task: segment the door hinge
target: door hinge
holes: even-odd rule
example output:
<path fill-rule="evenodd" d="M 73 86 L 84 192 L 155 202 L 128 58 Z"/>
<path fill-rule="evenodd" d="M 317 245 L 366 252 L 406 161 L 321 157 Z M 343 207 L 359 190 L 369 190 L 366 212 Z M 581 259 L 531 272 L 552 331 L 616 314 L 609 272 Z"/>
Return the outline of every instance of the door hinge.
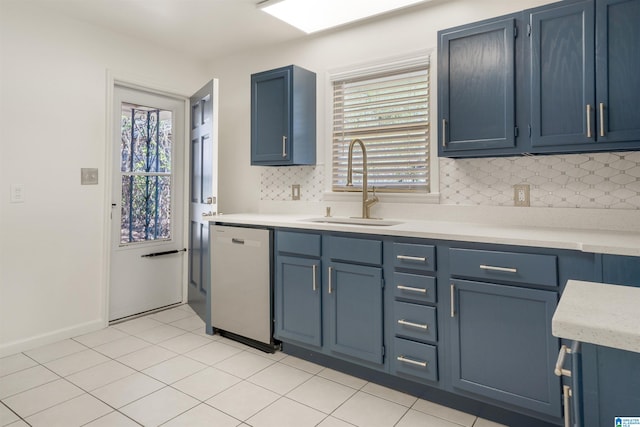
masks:
<path fill-rule="evenodd" d="M 527 34 L 530 38 L 532 31 L 532 29 L 531 24 L 527 24 Z"/>
<path fill-rule="evenodd" d="M 519 135 L 519 130 L 518 126 L 515 126 L 514 129 L 514 137 L 516 137 L 516 139 Z"/>
<path fill-rule="evenodd" d="M 528 134 L 529 138 L 531 138 L 532 132 L 532 128 L 530 123 L 528 126 Z"/>
<path fill-rule="evenodd" d="M 385 347 L 383 344 L 382 349 L 382 356 L 384 359 L 385 353 Z"/>
<path fill-rule="evenodd" d="M 381 280 L 381 288 L 384 289 L 385 285 L 385 281 L 383 277 Z"/>
<path fill-rule="evenodd" d="M 518 30 L 517 26 L 514 26 L 514 38 L 517 38 L 518 36 Z"/>

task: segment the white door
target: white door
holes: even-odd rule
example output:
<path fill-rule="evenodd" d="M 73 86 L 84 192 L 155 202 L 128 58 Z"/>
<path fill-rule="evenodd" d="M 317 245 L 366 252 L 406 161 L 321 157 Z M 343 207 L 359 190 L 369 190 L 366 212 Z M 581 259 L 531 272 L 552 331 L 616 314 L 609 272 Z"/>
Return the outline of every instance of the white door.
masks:
<path fill-rule="evenodd" d="M 185 205 L 184 201 L 185 101 L 119 86 L 114 87 L 114 122 L 113 185 L 111 217 L 112 226 L 109 295 L 109 317 L 110 321 L 181 302 L 183 298 L 184 216 Z"/>

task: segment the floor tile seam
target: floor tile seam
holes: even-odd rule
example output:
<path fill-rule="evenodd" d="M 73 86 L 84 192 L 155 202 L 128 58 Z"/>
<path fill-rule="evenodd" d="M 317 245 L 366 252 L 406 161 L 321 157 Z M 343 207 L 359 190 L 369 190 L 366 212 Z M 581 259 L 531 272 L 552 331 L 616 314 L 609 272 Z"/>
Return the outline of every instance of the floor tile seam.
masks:
<path fill-rule="evenodd" d="M 203 347 L 209 344 L 210 344 L 211 341 L 210 341 L 203 344 L 185 351 L 184 352 L 176 353 L 183 355 L 189 352 L 194 351 Z M 177 352 L 176 351 L 170 348 L 166 347 L 162 345 L 163 342 L 165 343 L 170 340 L 170 339 L 161 342 L 157 344 L 156 344 L 165 349 L 173 352 Z M 191 334 L 195 336 L 199 336 L 191 332 L 187 331 L 186 333 L 175 337 L 174 338 L 188 334 Z"/>
<path fill-rule="evenodd" d="M 382 396 L 367 391 L 362 389 L 358 390 L 360 391 L 374 397 L 376 397 L 387 401 L 407 408 L 412 409 L 413 405 L 417 402 L 418 398 L 417 396 L 416 399 L 411 405 L 406 405 Z M 375 384 L 377 383 L 372 383 Z M 427 414 L 430 415 L 432 414 Z"/>
<path fill-rule="evenodd" d="M 57 376 L 57 378 L 39 384 L 20 391 L 11 395 L 5 396 L 0 398 L 0 401 L 4 401 L 8 398 L 15 396 L 22 393 L 39 387 L 43 385 L 48 384 L 59 379 L 65 378 L 63 377 L 54 372 L 50 369 L 44 365 L 38 363 L 38 365 L 26 369 L 30 369 L 38 367 L 36 366 L 41 366 Z"/>
<path fill-rule="evenodd" d="M 205 404 L 211 408 L 216 410 L 232 418 L 240 423 L 243 423 L 243 421 L 225 412 L 220 409 L 208 404 L 204 401 L 198 401 L 198 403 L 194 406 L 188 409 L 168 420 L 160 424 L 158 427 L 165 425 L 171 421 L 188 412 L 201 405 L 201 404 Z M 214 427 L 216 426 L 211 426 Z"/>
<path fill-rule="evenodd" d="M 83 427 L 99 419 L 107 416 L 114 412 L 115 412 L 125 417 L 139 426 L 144 427 L 143 425 L 127 415 L 120 411 L 116 409 L 115 411 L 111 412 L 108 413 L 86 423 L 81 426 L 82 427 Z"/>
<path fill-rule="evenodd" d="M 353 397 L 359 390 L 352 389 L 353 393 L 348 397 L 339 405 L 330 412 L 328 413 L 320 409 L 303 402 L 301 402 L 292 397 L 289 396 L 289 393 L 291 393 L 299 387 L 296 387 L 280 397 L 285 397 L 297 403 L 310 408 L 327 415 L 328 416 L 333 416 L 333 413 L 341 406 Z"/>
<path fill-rule="evenodd" d="M 198 369 L 198 370 L 178 379 L 168 383 L 145 372 L 141 371 L 136 371 L 148 376 L 153 379 L 162 383 L 166 385 L 166 386 L 170 386 L 182 380 L 197 374 L 200 373 L 208 368 L 213 367 L 200 362 L 198 362 L 204 365 L 204 367 Z M 169 359 L 164 362 L 166 362 L 172 359 Z M 144 370 L 148 369 L 150 368 L 144 368 L 146 369 Z M 181 355 L 174 357 L 175 358 L 179 356 Z M 158 365 L 153 365 L 156 366 Z"/>
<path fill-rule="evenodd" d="M 330 378 L 325 377 L 321 375 L 319 375 L 323 372 L 321 371 L 314 376 L 317 376 L 321 378 L 326 380 L 331 381 L 340 385 L 348 387 L 358 391 L 362 390 L 369 382 L 370 381 L 363 380 L 365 382 L 362 386 L 358 387 L 354 387 L 335 380 Z M 362 380 L 362 379 L 358 377 L 353 377 L 361 380 Z M 343 372 L 337 371 L 338 372 L 342 373 Z M 348 374 L 343 374 L 346 375 L 350 375 Z M 326 368 L 329 369 L 331 368 Z"/>
<path fill-rule="evenodd" d="M 241 419 L 227 412 L 223 409 L 215 406 L 212 404 L 206 401 L 201 402 L 203 403 L 210 407 L 219 411 L 224 414 L 237 420 L 241 423 L 247 423 L 247 420 L 257 414 L 259 411 L 249 416 L 244 420 Z M 210 400 L 213 396 L 210 398 L 206 400 Z M 277 400 L 283 396 L 280 396 Z M 266 405 L 269 406 L 271 405 Z"/>
<path fill-rule="evenodd" d="M 7 408 L 7 410 L 11 411 L 17 418 L 18 416 L 18 420 L 15 420 L 8 424 L 5 425 L 7 426 L 20 420 L 24 421 L 26 423 L 25 419 L 16 412 L 4 402 L 5 401 L 0 400 L 0 404 L 1 404 Z M 4 423 L 3 426 L 5 426 Z"/>
<path fill-rule="evenodd" d="M 251 377 L 258 374 L 279 362 L 277 361 L 273 361 L 267 358 L 262 358 L 270 362 L 273 362 L 259 370 L 253 373 L 246 378 L 239 377 L 233 373 L 225 370 L 217 366 L 225 361 L 229 360 L 231 357 L 235 357 L 245 352 L 251 355 L 256 355 L 248 350 L 244 350 L 241 352 L 233 355 L 228 358 L 215 363 L 214 365 L 210 365 L 210 367 L 215 368 L 219 370 L 242 380 L 246 380 Z"/>
<path fill-rule="evenodd" d="M 318 409 L 297 401 L 288 397 L 285 395 L 280 395 L 277 399 L 272 402 L 249 417 L 244 421 L 242 422 L 247 422 L 247 420 L 256 416 L 262 412 L 267 410 L 269 408 L 274 405 L 278 402 L 283 399 L 286 399 L 292 402 L 306 407 L 320 413 L 326 416 L 322 420 L 331 415 Z"/>
<path fill-rule="evenodd" d="M 456 421 L 451 420 L 438 415 L 415 408 L 414 407 L 417 403 L 417 401 L 409 408 L 421 413 L 428 415 L 432 417 L 437 418 L 456 425 L 456 426 L 465 427 L 473 427 L 474 425 L 477 421 L 479 417 L 476 416 L 465 412 L 465 414 L 469 415 L 475 418 L 470 426 L 465 425 L 460 423 Z M 422 399 L 432 403 L 436 403 L 425 399 Z M 448 409 L 452 409 L 454 408 L 444 407 Z M 418 402 L 420 399 L 419 397 Z"/>
<path fill-rule="evenodd" d="M 36 359 L 28 354 L 27 352 L 36 350 L 39 348 L 46 347 L 47 345 L 41 346 L 37 348 L 29 350 L 22 352 L 22 354 L 39 364 L 44 366 L 44 363 L 50 363 L 56 360 L 78 353 L 87 349 L 91 349 L 91 348 L 77 341 L 75 341 L 74 337 L 70 338 L 59 340 L 49 344 L 48 345 L 52 345 L 66 340 L 70 340 L 86 348 L 76 351 L 74 351 L 68 354 L 49 360 L 45 362 L 41 362 Z"/>
<path fill-rule="evenodd" d="M 24 371 L 31 368 L 35 367 L 40 364 L 39 363 L 34 361 L 37 364 L 35 365 L 29 366 L 25 368 L 19 369 L 15 371 L 13 371 L 4 375 L 0 375 L 0 380 L 1 380 L 5 377 L 16 373 Z M 31 360 L 33 360 L 32 358 Z"/>
<path fill-rule="evenodd" d="M 40 385 L 31 389 L 30 390 L 33 390 L 37 388 L 51 383 L 55 381 L 62 380 L 66 382 L 79 389 L 81 393 L 64 400 L 45 408 L 39 410 L 33 413 L 23 417 L 13 410 L 11 411 L 19 415 L 21 419 L 25 419 L 32 416 L 49 409 L 67 402 L 81 396 L 83 394 L 89 393 L 88 392 L 70 381 L 63 377 L 61 377 L 57 380 L 51 381 Z M 6 399 L 2 399 L 5 406 L 9 407 L 7 403 L 6 404 Z M 21 393 L 29 391 L 28 389 Z M 13 396 L 17 396 L 19 393 Z"/>
<path fill-rule="evenodd" d="M 81 389 L 83 393 L 66 400 L 58 403 L 48 408 L 42 410 L 30 415 L 24 419 L 31 427 L 31 424 L 27 422 L 27 419 L 45 411 L 61 405 L 75 399 L 79 398 L 85 394 L 99 401 L 110 408 L 112 411 L 94 418 L 82 425 L 88 424 L 94 421 L 115 411 L 119 412 L 118 410 L 106 402 L 87 391 L 76 385 L 72 383 L 71 384 Z"/>
<path fill-rule="evenodd" d="M 136 338 L 146 342 L 152 345 L 159 345 L 163 342 L 176 338 L 190 332 L 188 332 L 183 330 L 180 330 L 184 333 L 176 335 L 169 338 L 165 339 L 155 342 L 149 341 L 149 340 L 134 334 L 130 335 Z M 180 328 L 175 328 L 178 329 Z"/>
<path fill-rule="evenodd" d="M 90 333 L 76 336 L 71 338 L 74 341 L 87 347 L 91 349 L 94 349 L 99 346 L 111 343 L 120 339 L 127 338 L 125 337 L 121 337 L 111 340 L 97 344 L 94 346 L 90 346 L 81 342 L 82 341 L 78 341 L 78 338 L 90 334 L 108 330 L 112 326 L 108 326 L 106 327 Z M 131 334 L 127 332 L 117 329 L 115 331 L 125 334 L 129 336 L 131 336 Z"/>
<path fill-rule="evenodd" d="M 196 361 L 200 363 L 202 363 L 208 366 L 213 367 L 217 364 L 237 355 L 242 351 L 244 351 L 245 350 L 240 350 L 240 352 L 232 354 L 233 355 L 228 356 L 225 358 L 218 361 L 214 362 L 214 364 L 209 364 L 201 361 L 189 355 L 188 353 L 192 352 L 191 351 L 183 354 L 182 355 Z M 211 344 L 212 343 L 208 343 L 204 346 Z M 222 344 L 226 345 L 227 344 L 221 343 Z M 211 342 L 215 342 L 217 341 L 213 341 Z M 196 350 L 191 350 L 194 351 Z"/>
<path fill-rule="evenodd" d="M 118 411 L 123 407 L 129 405 L 129 404 L 148 396 L 162 389 L 170 386 L 163 382 L 146 374 L 145 372 L 137 371 L 127 376 L 118 379 L 112 382 L 105 384 L 90 391 L 84 390 L 87 393 Z M 125 404 L 118 408 L 116 408 L 106 402 L 94 393 L 98 390 L 130 377 L 136 374 L 138 373 L 147 377 L 162 384 L 162 387 L 159 388 L 148 393 Z"/>

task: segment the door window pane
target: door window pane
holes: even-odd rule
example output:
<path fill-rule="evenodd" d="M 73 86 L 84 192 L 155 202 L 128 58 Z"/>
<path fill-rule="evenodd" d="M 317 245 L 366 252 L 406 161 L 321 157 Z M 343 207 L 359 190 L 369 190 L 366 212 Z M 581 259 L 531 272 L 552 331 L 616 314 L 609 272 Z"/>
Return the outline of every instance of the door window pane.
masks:
<path fill-rule="evenodd" d="M 147 241 L 171 239 L 171 193 L 172 113 L 168 111 L 123 103 L 121 118 L 121 158 L 120 162 L 122 175 L 121 186 L 121 224 L 120 243 L 124 244 Z"/>

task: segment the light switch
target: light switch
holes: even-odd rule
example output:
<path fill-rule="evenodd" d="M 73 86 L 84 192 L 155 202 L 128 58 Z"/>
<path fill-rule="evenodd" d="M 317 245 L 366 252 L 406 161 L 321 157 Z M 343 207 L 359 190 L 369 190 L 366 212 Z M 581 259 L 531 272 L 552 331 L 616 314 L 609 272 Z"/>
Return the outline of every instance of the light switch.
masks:
<path fill-rule="evenodd" d="M 24 185 L 22 184 L 12 184 L 10 187 L 10 202 L 13 203 L 24 203 L 25 201 L 25 192 Z"/>
<path fill-rule="evenodd" d="M 98 183 L 98 169 L 96 168 L 81 168 L 81 185 L 97 185 Z"/>
<path fill-rule="evenodd" d="M 300 186 L 299 184 L 295 184 L 291 186 L 292 190 L 292 200 L 300 200 Z"/>

